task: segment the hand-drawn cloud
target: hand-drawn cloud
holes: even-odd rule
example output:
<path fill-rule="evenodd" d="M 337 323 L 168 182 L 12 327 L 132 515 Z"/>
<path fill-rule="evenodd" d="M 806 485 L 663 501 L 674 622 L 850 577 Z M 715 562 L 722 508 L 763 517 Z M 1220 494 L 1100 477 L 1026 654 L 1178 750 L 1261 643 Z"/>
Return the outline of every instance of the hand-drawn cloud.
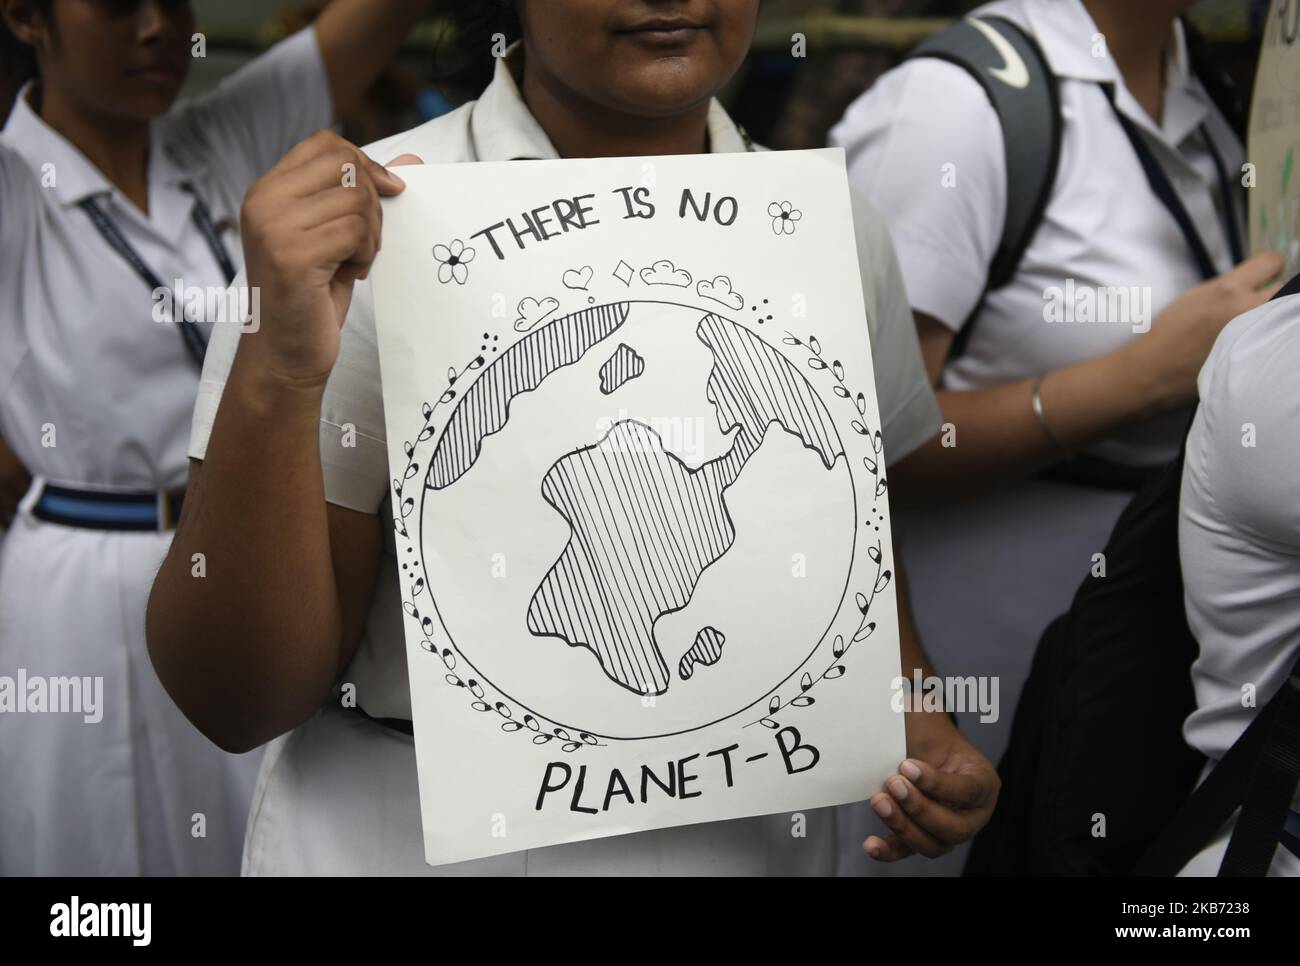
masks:
<path fill-rule="evenodd" d="M 559 301 L 553 297 L 546 297 L 540 300 L 530 297 L 526 297 L 519 302 L 517 307 L 518 317 L 514 323 L 514 329 L 518 331 L 528 331 L 559 308 Z"/>
<path fill-rule="evenodd" d="M 589 266 L 584 266 L 579 270 L 566 270 L 562 276 L 562 282 L 565 287 L 571 289 L 586 290 L 593 274 L 593 269 Z"/>
<path fill-rule="evenodd" d="M 642 281 L 648 285 L 670 285 L 678 287 L 688 287 L 692 280 L 691 275 L 684 269 L 678 270 L 670 260 L 665 259 L 654 262 L 652 266 L 641 269 L 639 273 Z"/>
<path fill-rule="evenodd" d="M 732 289 L 730 277 L 723 275 L 718 275 L 712 281 L 701 280 L 697 283 L 696 290 L 701 297 L 715 301 L 734 310 L 740 310 L 744 304 L 744 298 Z"/>

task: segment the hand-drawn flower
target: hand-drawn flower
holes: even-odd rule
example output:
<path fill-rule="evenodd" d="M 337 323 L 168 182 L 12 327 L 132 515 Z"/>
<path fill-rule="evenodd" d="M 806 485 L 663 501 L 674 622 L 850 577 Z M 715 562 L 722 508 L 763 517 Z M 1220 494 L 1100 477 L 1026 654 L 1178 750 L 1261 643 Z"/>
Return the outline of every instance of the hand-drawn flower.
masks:
<path fill-rule="evenodd" d="M 454 279 L 456 283 L 464 285 L 468 273 L 467 264 L 473 260 L 475 253 L 474 248 L 466 247 L 460 239 L 455 239 L 450 246 L 439 244 L 432 249 L 435 259 L 439 262 L 438 279 L 440 283 L 448 283 Z"/>
<path fill-rule="evenodd" d="M 794 233 L 795 223 L 801 219 L 803 213 L 798 209 L 794 209 L 789 201 L 775 202 L 768 205 L 768 213 L 772 218 L 772 229 L 777 235 Z"/>

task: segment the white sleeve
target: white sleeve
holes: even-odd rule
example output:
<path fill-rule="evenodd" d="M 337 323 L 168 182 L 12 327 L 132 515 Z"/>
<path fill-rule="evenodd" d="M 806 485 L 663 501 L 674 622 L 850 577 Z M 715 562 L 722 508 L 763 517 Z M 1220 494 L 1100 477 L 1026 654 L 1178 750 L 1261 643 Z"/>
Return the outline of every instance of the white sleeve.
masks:
<path fill-rule="evenodd" d="M 871 345 L 886 464 L 894 465 L 937 433 L 941 424 L 940 410 L 924 366 L 906 289 L 885 223 L 874 207 L 851 188 L 850 192 L 861 280 Z"/>
<path fill-rule="evenodd" d="M 217 411 L 230 373 L 240 336 L 240 327 L 229 322 L 212 325 L 205 354 L 191 422 L 191 435 L 187 455 L 192 459 L 203 461 Z M 231 288 L 241 292 L 247 292 L 246 273 L 242 269 L 233 281 Z M 248 308 L 245 301 L 240 307 L 242 312 Z"/>
<path fill-rule="evenodd" d="M 1005 159 L 998 117 L 982 88 L 964 69 L 936 58 L 911 60 L 884 75 L 848 108 L 843 119 L 830 131 L 830 143 L 845 147 L 850 183 L 878 207 L 890 229 L 913 309 L 932 316 L 955 331 L 965 322 L 982 293 L 1005 221 L 1006 188 Z"/>
<path fill-rule="evenodd" d="M 179 106 L 167 122 L 183 130 L 187 138 L 202 145 L 229 175 L 241 197 L 248 187 L 274 165 L 294 145 L 316 131 L 333 123 L 333 110 L 328 77 L 313 27 L 309 27 L 288 37 L 235 72 L 211 92 Z"/>
<path fill-rule="evenodd" d="M 377 513 L 388 491 L 389 479 L 385 421 L 379 356 L 371 285 L 367 279 L 355 285 L 350 309 L 342 331 L 340 351 L 323 397 L 320 441 L 326 500 L 360 512 Z"/>
<path fill-rule="evenodd" d="M 1204 483 L 1206 501 L 1229 527 L 1233 541 L 1270 553 L 1300 558 L 1300 500 L 1296 500 L 1296 483 L 1300 478 L 1300 447 L 1295 446 L 1295 429 L 1300 423 L 1300 394 L 1294 391 L 1295 368 L 1300 359 L 1294 336 L 1300 332 L 1300 296 L 1290 296 L 1266 304 L 1233 320 L 1220 334 L 1198 378 L 1199 408 L 1187 445 L 1188 476 Z"/>
<path fill-rule="evenodd" d="M 0 140 L 0 244 L 5 252 L 15 252 L 30 245 L 35 227 L 41 188 L 37 175 L 24 158 Z M 12 263 L 17 260 L 5 258 L 4 263 Z"/>
<path fill-rule="evenodd" d="M 363 281 L 356 284 L 349 313 L 341 332 L 340 352 L 325 389 L 319 431 L 322 468 L 326 501 L 361 512 L 376 514 L 387 491 L 388 476 L 382 392 L 370 283 Z M 203 460 L 240 337 L 242 331 L 234 324 L 215 325 L 206 355 L 192 421 L 189 457 Z M 242 271 L 233 284 L 242 290 L 246 284 Z"/>

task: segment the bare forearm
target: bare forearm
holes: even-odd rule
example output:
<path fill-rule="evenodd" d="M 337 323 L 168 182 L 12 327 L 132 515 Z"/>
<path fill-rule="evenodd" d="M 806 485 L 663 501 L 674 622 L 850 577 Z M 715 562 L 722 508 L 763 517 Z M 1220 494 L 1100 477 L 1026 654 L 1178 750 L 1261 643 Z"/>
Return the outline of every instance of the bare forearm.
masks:
<path fill-rule="evenodd" d="M 316 33 L 329 79 L 335 114 L 340 115 L 350 109 L 396 55 L 402 41 L 428 7 L 427 0 L 333 0 L 320 15 L 316 24 Z"/>
<path fill-rule="evenodd" d="M 1160 411 L 1160 403 L 1146 396 L 1142 381 L 1133 377 L 1129 355 L 1116 353 L 1054 370 L 1042 379 L 1040 397 L 1050 436 L 1034 412 L 1031 403 L 1035 380 L 1024 380 L 986 389 L 965 391 L 943 390 L 937 393 L 945 424 L 941 433 L 897 465 L 890 490 L 903 505 L 939 501 L 1027 477 L 1071 451 L 1088 445 L 1127 424 Z"/>
<path fill-rule="evenodd" d="M 151 597 L 148 618 L 149 651 L 163 683 L 184 712 L 214 741 L 234 751 L 253 747 L 301 723 L 321 704 L 339 665 L 341 622 L 332 566 L 319 451 L 320 388 L 278 385 L 247 359 L 236 358 L 212 432 L 205 460 L 187 494 L 182 520 Z"/>

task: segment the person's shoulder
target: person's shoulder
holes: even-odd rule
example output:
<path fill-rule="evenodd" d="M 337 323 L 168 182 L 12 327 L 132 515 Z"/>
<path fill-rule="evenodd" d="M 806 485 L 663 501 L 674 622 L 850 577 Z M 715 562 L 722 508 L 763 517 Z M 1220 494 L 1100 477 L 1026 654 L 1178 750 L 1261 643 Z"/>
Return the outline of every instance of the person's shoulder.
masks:
<path fill-rule="evenodd" d="M 0 183 L 7 191 L 12 190 L 16 196 L 34 199 L 38 196 L 29 188 L 40 179 L 20 150 L 19 146 L 5 130 L 0 129 Z"/>
<path fill-rule="evenodd" d="M 905 59 L 879 76 L 870 87 L 851 104 L 848 115 L 861 110 L 866 106 L 889 104 L 901 110 L 900 100 L 914 102 L 927 101 L 930 116 L 958 114 L 961 107 L 971 104 L 990 103 L 983 87 L 969 71 L 954 62 L 935 56 L 916 56 Z"/>
<path fill-rule="evenodd" d="M 14 143 L 0 129 L 0 237 L 7 246 L 18 246 L 26 244 L 25 240 L 30 238 L 40 215 L 41 199 L 49 193 L 42 191 L 40 177 Z M 18 265 L 23 259 L 16 257 L 0 259 L 0 267 Z"/>
<path fill-rule="evenodd" d="M 474 103 L 472 101 L 415 127 L 371 143 L 363 147 L 365 154 L 382 164 L 401 154 L 416 154 L 426 163 L 453 163 L 473 160 L 471 120 Z"/>
<path fill-rule="evenodd" d="M 1287 394 L 1300 398 L 1300 390 L 1296 389 L 1295 374 L 1300 367 L 1300 292 L 1274 299 L 1230 321 L 1219 334 L 1198 379 L 1203 404 L 1212 407 L 1232 404 L 1239 400 L 1262 401 L 1287 388 Z"/>
<path fill-rule="evenodd" d="M 996 113 L 983 86 L 964 67 L 937 57 L 917 57 L 907 59 L 883 74 L 848 106 L 843 116 L 829 132 L 829 143 L 852 150 L 864 140 L 883 133 L 898 134 L 910 130 L 943 132 L 945 141 L 955 144 L 995 143 L 999 139 Z"/>

